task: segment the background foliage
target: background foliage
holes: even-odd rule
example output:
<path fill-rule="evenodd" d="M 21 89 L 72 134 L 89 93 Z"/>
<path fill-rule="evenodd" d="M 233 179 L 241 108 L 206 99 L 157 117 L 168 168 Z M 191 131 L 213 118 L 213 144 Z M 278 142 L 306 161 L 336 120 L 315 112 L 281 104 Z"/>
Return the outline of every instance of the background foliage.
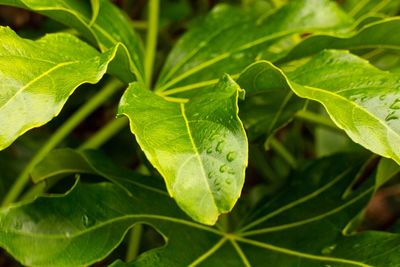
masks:
<path fill-rule="evenodd" d="M 241 266 L 400 266 L 398 225 L 400 142 L 400 36 L 399 1 L 306 0 L 296 1 L 273 0 L 213 1 L 165 0 L 73 1 L 0 0 L 0 23 L 11 28 L 1 27 L 0 33 L 0 198 L 3 203 L 0 214 L 0 266 Z"/>

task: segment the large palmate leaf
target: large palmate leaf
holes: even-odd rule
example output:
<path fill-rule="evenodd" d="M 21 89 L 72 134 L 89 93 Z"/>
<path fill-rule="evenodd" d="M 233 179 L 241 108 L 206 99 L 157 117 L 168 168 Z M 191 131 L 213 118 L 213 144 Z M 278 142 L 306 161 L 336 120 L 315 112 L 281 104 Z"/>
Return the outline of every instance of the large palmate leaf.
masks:
<path fill-rule="evenodd" d="M 139 81 L 143 79 L 143 50 L 140 38 L 135 33 L 131 26 L 127 17 L 115 6 L 108 0 L 89 1 L 73 0 L 0 0 L 0 4 L 15 6 L 37 12 L 76 29 L 86 38 L 93 43 L 98 45 L 103 52 L 119 43 L 124 45 L 122 50 L 117 54 L 116 63 L 112 65 L 111 72 L 127 82 L 131 81 L 135 78 L 126 66 L 130 66 L 131 70 Z"/>
<path fill-rule="evenodd" d="M 324 106 L 333 120 L 339 128 L 344 129 L 351 139 L 378 154 L 382 156 L 391 158 L 400 164 L 400 123 L 398 111 L 400 100 L 400 76 L 377 69 L 364 60 L 345 51 L 327 50 L 319 54 L 307 63 L 297 69 L 286 77 L 281 71 L 268 62 L 261 62 L 253 64 L 249 69 L 253 68 L 259 73 L 254 75 L 262 76 L 266 72 L 266 80 L 271 75 L 283 75 L 294 92 L 301 97 L 318 101 Z"/>
<path fill-rule="evenodd" d="M 241 10 L 242 9 L 226 6 L 218 6 L 200 23 L 193 27 L 184 35 L 171 52 L 164 67 L 157 85 L 157 90 L 164 90 L 174 88 L 169 93 L 206 86 L 215 79 L 219 78 L 223 73 L 236 74 L 257 58 L 259 54 L 282 38 L 293 34 L 325 29 L 335 29 L 348 26 L 353 22 L 345 13 L 340 10 L 334 2 L 323 0 L 301 0 L 291 2 L 271 15 L 261 17 L 254 12 Z"/>
<path fill-rule="evenodd" d="M 400 18 L 394 17 L 375 22 L 367 25 L 358 31 L 352 31 L 344 33 L 326 34 L 315 34 L 305 39 L 293 48 L 279 60 L 275 63 L 281 63 L 312 55 L 326 49 L 363 49 L 370 48 L 393 49 L 400 50 L 400 36 L 392 33 L 397 31 L 400 27 Z"/>
<path fill-rule="evenodd" d="M 155 166 L 164 178 L 170 195 L 174 197 L 180 207 L 196 220 L 208 224 L 214 224 L 220 214 L 230 211 L 239 197 L 244 181 L 244 172 L 247 165 L 247 142 L 246 135 L 238 116 L 238 97 L 241 89 L 229 76 L 225 76 L 215 87 L 208 90 L 203 90 L 201 94 L 190 99 L 165 99 L 146 89 L 138 83 L 131 84 L 122 98 L 118 112 L 127 116 L 131 123 L 131 129 L 150 162 Z"/>
<path fill-rule="evenodd" d="M 162 191 L 153 189 L 146 184 L 146 180 L 129 171 L 117 171 L 114 175 L 130 194 L 118 186 L 109 183 L 87 184 L 78 183 L 73 190 L 64 196 L 42 197 L 31 203 L 16 205 L 0 211 L 0 245 L 24 264 L 32 266 L 81 266 L 88 265 L 105 257 L 120 243 L 127 230 L 138 222 L 149 224 L 157 229 L 165 239 L 166 245 L 143 254 L 134 262 L 126 264 L 121 261 L 116 262 L 113 266 L 280 266 L 298 266 L 302 267 L 323 266 L 395 266 L 399 255 L 397 247 L 400 237 L 394 234 L 367 232 L 347 236 L 343 234 L 348 223 L 366 204 L 374 188 L 370 179 L 344 199 L 343 194 L 351 184 L 360 166 L 354 163 L 359 159 L 353 155 L 340 155 L 315 162 L 303 171 L 292 175 L 292 184 L 286 188 L 290 194 L 284 194 L 261 206 L 238 227 L 233 232 L 227 232 L 193 222 L 181 212 L 170 198 Z M 99 168 L 98 164 L 111 164 L 91 159 L 97 156 L 93 153 L 81 152 L 89 163 Z M 380 244 L 371 251 L 371 244 Z"/>
<path fill-rule="evenodd" d="M 98 53 L 96 50 L 72 35 L 64 34 L 50 34 L 36 41 L 23 39 L 16 35 L 11 29 L 3 27 L 0 30 L 0 122 L 1 126 L 0 133 L 0 149 L 7 147 L 19 136 L 30 129 L 45 124 L 58 114 L 68 98 L 78 86 L 84 83 L 97 83 L 107 71 L 108 66 L 119 50 L 119 45 L 102 54 Z"/>

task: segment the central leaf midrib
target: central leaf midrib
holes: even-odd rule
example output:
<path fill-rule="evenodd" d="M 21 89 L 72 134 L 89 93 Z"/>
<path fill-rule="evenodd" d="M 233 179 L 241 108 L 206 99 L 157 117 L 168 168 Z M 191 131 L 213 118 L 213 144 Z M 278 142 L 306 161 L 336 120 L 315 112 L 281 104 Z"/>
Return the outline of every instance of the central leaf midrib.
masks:
<path fill-rule="evenodd" d="M 132 59 L 129 50 L 124 43 L 118 41 L 111 35 L 102 27 L 97 23 L 90 24 L 90 20 L 76 10 L 72 8 L 68 9 L 65 7 L 58 8 L 39 8 L 35 10 L 42 11 L 63 11 L 72 15 L 79 21 L 80 21 L 85 28 L 91 32 L 96 41 L 99 45 L 107 47 L 104 43 L 99 40 L 97 33 L 92 30 L 96 30 L 100 33 L 114 45 L 120 44 L 124 46 L 124 48 L 128 51 L 127 56 L 128 54 L 128 60 L 130 64 L 134 70 L 134 74 L 137 76 L 138 80 L 143 80 L 142 74 L 139 70 L 137 64 Z M 25 1 L 22 1 L 25 6 L 32 10 L 33 9 L 30 5 L 25 3 Z"/>
<path fill-rule="evenodd" d="M 33 233 L 15 230 L 16 229 L 7 229 L 6 233 L 13 233 L 19 235 L 38 238 L 47 239 L 71 239 L 78 238 L 83 235 L 84 235 L 101 228 L 106 227 L 117 222 L 132 219 L 151 219 L 171 222 L 188 226 L 221 236 L 225 236 L 225 233 L 216 229 L 200 224 L 190 221 L 173 217 L 161 215 L 149 214 L 142 214 L 138 215 L 134 214 L 129 214 L 119 217 L 115 218 L 96 224 L 92 227 L 72 234 L 67 238 L 64 233 L 50 234 L 43 234 Z M 134 224 L 138 222 L 134 222 Z"/>
<path fill-rule="evenodd" d="M 184 120 L 190 142 L 194 151 L 196 158 L 201 168 L 202 175 L 206 185 L 208 189 L 214 203 L 216 210 L 219 211 L 219 208 L 217 204 L 213 193 L 207 178 L 204 165 L 202 161 L 198 150 L 194 140 L 192 134 L 190 127 L 189 121 L 187 118 L 185 111 L 185 104 L 181 102 L 180 107 L 181 113 Z"/>
<path fill-rule="evenodd" d="M 344 204 L 337 207 L 321 214 L 299 221 L 291 223 L 275 226 L 245 232 L 239 236 L 250 236 L 280 231 L 295 227 L 298 227 L 324 218 L 332 215 L 352 205 L 370 193 L 374 190 L 374 187 L 371 187 L 365 191 L 356 197 L 355 197 Z"/>
<path fill-rule="evenodd" d="M 49 69 L 45 71 L 24 85 L 11 97 L 0 107 L 0 110 L 2 110 L 13 100 L 26 89 L 27 89 L 32 85 L 43 78 L 51 73 L 56 70 L 63 67 L 81 62 L 79 61 L 68 61 L 70 62 L 65 62 L 57 64 L 58 65 L 53 66 Z"/>
<path fill-rule="evenodd" d="M 248 229 L 254 228 L 256 226 L 286 211 L 306 202 L 318 196 L 327 190 L 328 190 L 333 186 L 344 178 L 345 178 L 349 171 L 350 170 L 346 170 L 340 174 L 329 182 L 316 190 L 296 200 L 289 203 L 284 206 L 279 208 L 264 216 L 247 225 L 247 226 L 242 228 L 241 231 L 242 232 Z"/>
<path fill-rule="evenodd" d="M 241 242 L 258 247 L 268 250 L 280 253 L 308 259 L 312 260 L 321 261 L 326 261 L 343 263 L 352 264 L 356 266 L 365 267 L 374 267 L 360 262 L 346 259 L 342 258 L 338 258 L 316 255 L 302 252 L 293 250 L 287 248 L 276 246 L 271 244 L 245 238 L 239 237 L 234 237 L 237 241 Z"/>

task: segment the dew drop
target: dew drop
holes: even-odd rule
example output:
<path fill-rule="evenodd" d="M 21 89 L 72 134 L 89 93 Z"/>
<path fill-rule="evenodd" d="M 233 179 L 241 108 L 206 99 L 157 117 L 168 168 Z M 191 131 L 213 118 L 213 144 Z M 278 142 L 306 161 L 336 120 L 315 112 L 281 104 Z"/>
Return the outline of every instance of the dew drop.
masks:
<path fill-rule="evenodd" d="M 385 100 L 386 96 L 386 94 L 382 94 L 384 95 L 379 96 L 380 101 L 381 100 Z"/>
<path fill-rule="evenodd" d="M 387 115 L 385 119 L 385 121 L 389 121 L 393 120 L 398 119 L 398 116 L 397 116 L 395 111 L 393 111 Z"/>
<path fill-rule="evenodd" d="M 226 158 L 229 162 L 233 162 L 231 161 L 235 160 L 236 156 L 236 152 L 232 151 L 233 152 L 229 152 L 226 157 Z"/>
<path fill-rule="evenodd" d="M 95 221 L 88 216 L 87 215 L 83 215 L 82 218 L 82 222 L 85 227 L 90 227 L 94 225 L 95 223 Z"/>
<path fill-rule="evenodd" d="M 400 99 L 396 99 L 391 105 L 390 108 L 393 109 L 400 109 Z"/>
<path fill-rule="evenodd" d="M 216 147 L 216 151 L 219 153 L 222 153 L 224 144 L 225 142 L 226 141 L 222 140 L 220 141 L 219 141 Z"/>
<path fill-rule="evenodd" d="M 227 170 L 228 172 L 228 167 L 224 164 L 220 166 L 219 171 L 222 173 L 226 172 Z"/>
<path fill-rule="evenodd" d="M 213 150 L 213 148 L 211 147 L 209 147 L 206 152 L 208 153 L 206 154 L 211 154 Z"/>
<path fill-rule="evenodd" d="M 213 172 L 209 172 L 208 175 L 207 175 L 209 179 L 212 179 L 214 177 L 214 173 Z"/>
<path fill-rule="evenodd" d="M 214 184 L 216 187 L 216 188 L 220 186 L 220 181 L 216 180 L 215 179 Z"/>
<path fill-rule="evenodd" d="M 230 185 L 232 182 L 233 181 L 229 178 L 228 178 L 225 180 L 226 184 Z"/>
<path fill-rule="evenodd" d="M 323 248 L 323 250 L 321 252 L 322 254 L 327 255 L 332 253 L 336 247 L 336 244 Z"/>

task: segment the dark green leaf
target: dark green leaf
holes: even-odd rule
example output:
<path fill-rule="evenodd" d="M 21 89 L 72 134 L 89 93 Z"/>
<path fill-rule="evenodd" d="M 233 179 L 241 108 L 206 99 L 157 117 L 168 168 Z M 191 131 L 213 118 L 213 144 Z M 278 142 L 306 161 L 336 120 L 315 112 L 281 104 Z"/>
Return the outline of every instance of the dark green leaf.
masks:
<path fill-rule="evenodd" d="M 164 187 L 160 186 L 160 180 L 153 177 L 144 177 L 136 173 L 121 168 L 113 164 L 106 156 L 99 152 L 90 150 L 80 151 L 66 148 L 64 149 L 60 149 L 54 150 L 47 155 L 44 160 L 37 165 L 31 174 L 33 182 L 38 183 L 50 179 L 65 177 L 65 176 L 77 174 L 93 174 L 103 177 L 124 188 L 120 182 L 121 177 L 136 177 L 136 179 L 146 179 L 146 183 L 142 182 L 142 186 L 146 185 L 150 191 L 151 189 L 163 191 Z M 135 181 L 129 181 L 132 183 Z"/>
<path fill-rule="evenodd" d="M 285 125 L 294 117 L 295 113 L 304 107 L 305 101 L 297 97 L 293 92 L 280 70 L 273 68 L 265 68 L 264 64 L 255 63 L 243 71 L 236 82 L 246 91 L 246 100 L 240 104 L 240 114 L 249 135 L 250 139 L 256 138 L 262 134 L 266 134 L 268 138 L 278 129 Z"/>
<path fill-rule="evenodd" d="M 339 9 L 335 3 L 325 0 L 300 0 L 291 2 L 273 14 L 265 16 L 256 16 L 254 12 L 245 11 L 241 9 L 223 5 L 217 7 L 201 22 L 191 29 L 182 37 L 168 57 L 157 85 L 159 90 L 172 89 L 168 94 L 196 88 L 214 83 L 223 73 L 238 74 L 248 65 L 255 61 L 259 54 L 284 37 L 298 33 L 309 32 L 325 29 L 335 29 L 348 26 L 353 22 L 346 14 Z"/>
<path fill-rule="evenodd" d="M 340 155 L 315 162 L 303 171 L 292 176 L 292 184 L 286 189 L 291 194 L 284 194 L 261 207 L 240 227 L 229 233 L 192 222 L 178 209 L 167 195 L 139 185 L 146 181 L 133 175 L 117 178 L 131 194 L 109 183 L 88 184 L 78 184 L 67 196 L 42 197 L 31 203 L 16 205 L 0 211 L 0 244 L 15 257 L 23 263 L 31 266 L 79 266 L 88 265 L 103 258 L 112 251 L 132 225 L 138 222 L 143 222 L 156 228 L 165 238 L 166 246 L 144 253 L 134 262 L 128 265 L 119 260 L 114 266 L 261 266 L 294 266 L 307 267 L 327 265 L 334 266 L 388 266 L 398 258 L 397 244 L 400 240 L 398 235 L 368 232 L 348 236 L 344 235 L 346 225 L 365 205 L 373 191 L 372 178 L 345 199 L 341 196 L 352 181 L 360 166 L 354 163 L 360 160 L 352 155 Z M 378 248 L 370 249 L 370 244 L 379 244 Z"/>
<path fill-rule="evenodd" d="M 170 195 L 175 198 L 179 206 L 193 218 L 198 221 L 208 224 L 214 224 L 220 214 L 230 211 L 239 197 L 244 181 L 244 172 L 247 165 L 247 139 L 243 128 L 238 116 L 238 97 L 241 89 L 229 76 L 225 76 L 214 88 L 207 91 L 203 89 L 202 94 L 189 99 L 180 99 L 164 98 L 153 93 L 137 83 L 132 83 L 125 93 L 120 104 L 119 113 L 127 116 L 131 123 L 131 129 L 150 162 L 154 165 L 164 178 Z"/>
<path fill-rule="evenodd" d="M 286 56 L 277 61 L 278 64 L 315 54 L 325 49 L 360 49 L 371 48 L 394 49 L 400 49 L 400 36 L 397 34 L 392 34 L 400 29 L 400 18 L 394 17 L 375 22 L 367 25 L 357 32 L 351 31 L 347 33 L 337 33 L 328 35 L 324 34 L 318 34 L 310 36 L 301 42 L 291 50 L 290 50 Z"/>
<path fill-rule="evenodd" d="M 0 84 L 1 88 L 0 95 L 0 122 L 1 126 L 0 133 L 0 149 L 3 149 L 28 130 L 45 124 L 58 114 L 68 98 L 78 86 L 84 83 L 97 83 L 107 71 L 108 66 L 120 49 L 119 45 L 102 54 L 98 53 L 96 50 L 74 36 L 66 34 L 50 34 L 36 41 L 23 39 L 16 35 L 11 29 L 3 27 L 0 30 L 0 37 L 2 41 L 0 45 Z"/>
<path fill-rule="evenodd" d="M 343 8 L 352 16 L 358 18 L 364 16 L 370 16 L 378 14 L 396 15 L 400 9 L 400 0 L 366 0 L 362 1 L 358 0 L 344 0 L 342 4 Z"/>

